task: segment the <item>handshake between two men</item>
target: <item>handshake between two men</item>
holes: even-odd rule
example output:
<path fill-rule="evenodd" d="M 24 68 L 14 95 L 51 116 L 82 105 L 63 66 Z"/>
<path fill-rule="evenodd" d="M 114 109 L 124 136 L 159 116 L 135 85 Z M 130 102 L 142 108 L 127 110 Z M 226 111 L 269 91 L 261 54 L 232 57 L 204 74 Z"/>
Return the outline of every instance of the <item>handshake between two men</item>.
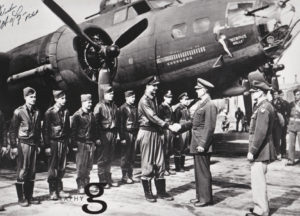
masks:
<path fill-rule="evenodd" d="M 176 133 L 180 131 L 182 127 L 179 123 L 175 123 L 173 124 L 168 126 L 168 129 L 174 133 Z"/>

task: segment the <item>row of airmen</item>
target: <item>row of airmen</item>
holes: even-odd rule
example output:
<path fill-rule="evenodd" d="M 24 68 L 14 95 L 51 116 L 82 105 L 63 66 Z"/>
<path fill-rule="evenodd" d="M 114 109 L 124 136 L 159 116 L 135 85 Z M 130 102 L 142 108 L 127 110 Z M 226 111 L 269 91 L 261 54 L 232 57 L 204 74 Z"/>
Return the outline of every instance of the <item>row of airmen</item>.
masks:
<path fill-rule="evenodd" d="M 63 190 L 62 180 L 65 170 L 68 137 L 71 141 L 71 148 L 77 152 L 76 158 L 78 193 L 84 193 L 84 187 L 89 181 L 89 174 L 92 168 L 94 153 L 97 160 L 99 181 L 107 184 L 106 188 L 118 185 L 112 181 L 110 169 L 118 131 L 124 147 L 121 162 L 123 181 L 127 183 L 132 183 L 132 167 L 134 159 L 135 147 L 140 145 L 142 174 L 141 178 L 146 200 L 150 202 L 156 202 L 156 197 L 170 201 L 174 199 L 171 195 L 166 192 L 166 183 L 164 176 L 168 167 L 168 145 L 170 139 L 179 139 L 175 156 L 175 165 L 178 170 L 182 170 L 185 145 L 189 144 L 189 152 L 193 154 L 195 167 L 196 198 L 190 200 L 197 208 L 213 204 L 212 189 L 212 180 L 210 168 L 211 144 L 216 122 L 217 108 L 210 98 L 209 92 L 214 85 L 198 77 L 195 89 L 199 99 L 190 110 L 193 115 L 186 115 L 189 102 L 181 102 L 188 99 L 185 93 L 180 96 L 181 106 L 178 107 L 178 116 L 185 116 L 181 121 L 168 115 L 173 111 L 170 105 L 171 92 L 166 93 L 163 104 L 159 108 L 156 98 L 159 81 L 154 76 L 146 85 L 145 93 L 140 100 L 136 109 L 134 105 L 134 93 L 130 91 L 126 92 L 126 104 L 122 105 L 119 113 L 116 106 L 113 102 L 113 90 L 110 86 L 104 89 L 104 100 L 98 103 L 92 112 L 92 104 L 91 95 L 81 95 L 82 107 L 73 115 L 71 127 L 69 121 L 69 111 L 65 108 L 66 98 L 62 91 L 55 91 L 54 96 L 56 103 L 45 114 L 43 127 L 41 129 L 41 114 L 35 109 L 36 93 L 32 88 L 24 88 L 25 105 L 15 110 L 10 129 L 10 140 L 13 154 L 18 155 L 17 181 L 16 185 L 20 205 L 25 206 L 39 202 L 32 197 L 34 182 L 36 153 L 40 151 L 41 141 L 40 131 L 43 130 L 46 153 L 51 156 L 49 167 L 49 176 L 48 180 L 51 200 L 58 197 L 69 196 Z M 276 158 L 276 154 L 273 136 L 275 113 L 274 107 L 267 99 L 267 93 L 271 89 L 261 73 L 249 77 L 254 97 L 258 99 L 258 106 L 251 119 L 249 134 L 249 151 L 247 157 L 251 164 L 251 181 L 254 204 L 253 212 L 246 215 L 269 215 L 269 210 L 265 177 L 267 165 Z M 299 101 L 296 101 L 292 111 L 290 123 L 292 128 L 296 128 L 299 123 Z M 158 196 L 153 195 L 150 182 L 154 178 Z M 120 115 L 120 125 L 117 119 Z"/>
<path fill-rule="evenodd" d="M 49 157 L 48 168 L 48 181 L 51 200 L 56 200 L 60 197 L 70 197 L 68 193 L 64 192 L 62 179 L 65 173 L 66 157 L 70 147 L 76 153 L 76 160 L 78 193 L 84 194 L 84 187 L 91 181 L 89 176 L 95 156 L 97 160 L 99 183 L 107 183 L 105 189 L 118 186 L 111 178 L 111 168 L 117 136 L 119 136 L 122 146 L 121 159 L 122 183 L 133 184 L 133 168 L 137 146 L 135 142 L 139 130 L 138 111 L 135 105 L 135 93 L 130 90 L 125 92 L 125 103 L 118 109 L 113 100 L 114 92 L 112 87 L 104 88 L 104 100 L 97 104 L 92 113 L 92 97 L 89 93 L 81 95 L 81 108 L 71 117 L 66 105 L 66 94 L 60 90 L 53 90 L 55 104 L 47 110 L 42 123 L 41 113 L 36 108 L 36 91 L 32 88 L 28 87 L 23 90 L 25 104 L 16 109 L 10 124 L 9 133 L 10 146 L 7 146 L 7 132 L 3 115 L 0 111 L 0 127 L 3 142 L 1 152 L 6 153 L 10 150 L 13 157 L 17 156 L 17 181 L 16 186 L 19 204 L 23 206 L 40 203 L 32 197 L 34 186 L 36 159 L 36 154 L 40 154 L 41 148 L 45 150 L 45 154 Z M 190 102 L 187 93 L 183 93 L 179 97 L 180 104 L 175 107 L 171 108 L 172 95 L 169 90 L 164 96 L 164 101 L 159 107 L 159 117 L 170 124 L 175 121 L 182 123 L 191 119 L 187 108 Z M 176 171 L 184 171 L 185 152 L 190 140 L 190 131 L 176 135 L 175 161 Z M 170 168 L 169 161 L 174 149 L 175 136 L 168 130 L 163 130 L 162 138 L 164 143 L 163 153 L 165 158 L 166 175 L 175 174 Z"/>

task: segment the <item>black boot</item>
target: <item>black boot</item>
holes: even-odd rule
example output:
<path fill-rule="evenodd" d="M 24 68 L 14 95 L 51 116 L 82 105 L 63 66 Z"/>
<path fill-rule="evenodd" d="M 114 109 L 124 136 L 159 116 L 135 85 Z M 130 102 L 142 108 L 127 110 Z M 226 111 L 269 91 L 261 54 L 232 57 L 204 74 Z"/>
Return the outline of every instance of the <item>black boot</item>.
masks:
<path fill-rule="evenodd" d="M 185 171 L 186 170 L 184 166 L 185 164 L 185 156 L 181 156 L 181 160 L 180 163 L 181 161 L 180 165 L 181 163 L 181 168 Z"/>
<path fill-rule="evenodd" d="M 77 184 L 77 190 L 78 194 L 84 194 L 85 193 L 84 188 L 84 184 L 83 179 L 78 177 L 76 180 Z"/>
<path fill-rule="evenodd" d="M 50 200 L 58 200 L 58 197 L 56 191 L 56 181 L 48 181 L 49 185 Z"/>
<path fill-rule="evenodd" d="M 57 191 L 57 196 L 60 198 L 66 198 L 70 197 L 70 194 L 63 191 L 63 182 L 60 180 L 58 180 L 57 182 L 56 193 Z M 88 180 L 89 182 L 89 179 Z"/>
<path fill-rule="evenodd" d="M 98 174 L 99 182 L 100 183 L 106 184 L 104 187 L 104 189 L 110 189 L 110 185 L 108 183 L 107 178 L 105 173 L 100 173 L 102 174 Z"/>
<path fill-rule="evenodd" d="M 108 184 L 111 186 L 109 187 L 119 187 L 119 186 L 118 182 L 115 182 L 113 181 L 111 176 L 113 175 L 111 173 L 107 173 L 106 175 Z"/>
<path fill-rule="evenodd" d="M 5 209 L 3 205 L 0 205 L 0 212 L 3 211 L 5 211 Z"/>
<path fill-rule="evenodd" d="M 146 200 L 150 202 L 156 202 L 156 198 L 153 195 L 151 185 L 151 180 L 143 179 L 142 178 L 142 183 L 145 195 Z"/>
<path fill-rule="evenodd" d="M 155 179 L 155 184 L 157 191 L 157 197 L 165 200 L 170 201 L 174 200 L 174 199 L 171 195 L 166 192 L 166 183 L 165 179 L 161 179 L 163 178 L 159 179 Z"/>
<path fill-rule="evenodd" d="M 24 191 L 25 197 L 27 200 L 29 205 L 30 204 L 40 204 L 40 201 L 37 199 L 33 198 L 34 182 L 35 181 L 27 181 L 29 182 L 25 182 L 24 185 Z"/>
<path fill-rule="evenodd" d="M 181 166 L 181 156 L 175 156 L 174 159 L 175 167 L 175 171 L 178 172 L 184 172 L 184 170 Z"/>
<path fill-rule="evenodd" d="M 18 197 L 18 204 L 23 207 L 28 207 L 29 205 L 26 199 L 24 199 L 24 184 L 21 182 L 19 182 L 14 185 L 16 185 L 16 189 Z"/>

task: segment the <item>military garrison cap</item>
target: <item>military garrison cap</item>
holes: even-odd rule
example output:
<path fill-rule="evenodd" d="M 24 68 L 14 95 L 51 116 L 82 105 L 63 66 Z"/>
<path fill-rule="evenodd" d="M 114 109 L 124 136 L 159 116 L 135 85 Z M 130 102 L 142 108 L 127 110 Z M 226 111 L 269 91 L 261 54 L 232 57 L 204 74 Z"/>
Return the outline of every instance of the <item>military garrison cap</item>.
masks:
<path fill-rule="evenodd" d="M 164 97 L 171 98 L 173 97 L 171 90 L 168 90 L 164 95 Z"/>
<path fill-rule="evenodd" d="M 125 92 L 125 96 L 126 98 L 134 95 L 134 91 L 130 90 L 129 90 Z"/>
<path fill-rule="evenodd" d="M 147 85 L 158 85 L 160 83 L 157 76 L 154 76 L 148 81 Z"/>
<path fill-rule="evenodd" d="M 81 97 L 81 102 L 90 101 L 92 101 L 92 97 L 91 94 L 82 94 Z"/>
<path fill-rule="evenodd" d="M 208 89 L 210 88 L 214 88 L 214 85 L 211 83 L 201 78 L 197 78 L 197 83 L 195 87 L 195 89 L 199 89 L 204 88 Z"/>
<path fill-rule="evenodd" d="M 255 89 L 266 90 L 271 90 L 271 86 L 265 79 L 262 73 L 258 71 L 257 71 L 250 73 L 248 76 L 248 81 L 249 79 L 251 89 Z"/>
<path fill-rule="evenodd" d="M 300 88 L 295 89 L 293 92 L 295 96 L 296 94 L 296 93 L 300 91 Z"/>
<path fill-rule="evenodd" d="M 178 100 L 180 100 L 184 97 L 188 98 L 188 96 L 187 92 L 185 92 L 183 93 L 178 96 Z"/>
<path fill-rule="evenodd" d="M 34 89 L 30 87 L 27 87 L 23 89 L 23 94 L 24 98 L 30 95 L 35 94 L 36 94 L 36 91 Z"/>
<path fill-rule="evenodd" d="M 55 99 L 57 99 L 65 95 L 64 91 L 60 90 L 53 90 L 53 95 Z"/>

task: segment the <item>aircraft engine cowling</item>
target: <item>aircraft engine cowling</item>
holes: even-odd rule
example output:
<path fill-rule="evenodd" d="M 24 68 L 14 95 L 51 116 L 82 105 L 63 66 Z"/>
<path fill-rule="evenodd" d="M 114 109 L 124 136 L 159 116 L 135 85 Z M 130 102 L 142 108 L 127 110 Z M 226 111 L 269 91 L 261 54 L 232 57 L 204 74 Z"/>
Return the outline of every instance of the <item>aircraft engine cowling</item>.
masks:
<path fill-rule="evenodd" d="M 117 58 L 106 59 L 105 53 L 98 51 L 83 39 L 75 35 L 70 29 L 64 26 L 54 32 L 49 44 L 49 60 L 53 67 L 54 71 L 56 74 L 56 83 L 58 83 L 59 87 L 63 89 L 71 87 L 85 91 L 89 91 L 93 88 L 97 88 L 97 82 L 99 70 L 106 65 L 110 69 L 111 77 L 114 75 L 117 65 Z M 97 43 L 107 46 L 111 45 L 113 43 L 109 35 L 102 29 L 94 25 L 83 23 L 80 27 L 91 39 Z M 59 82 L 61 78 L 64 82 Z"/>

